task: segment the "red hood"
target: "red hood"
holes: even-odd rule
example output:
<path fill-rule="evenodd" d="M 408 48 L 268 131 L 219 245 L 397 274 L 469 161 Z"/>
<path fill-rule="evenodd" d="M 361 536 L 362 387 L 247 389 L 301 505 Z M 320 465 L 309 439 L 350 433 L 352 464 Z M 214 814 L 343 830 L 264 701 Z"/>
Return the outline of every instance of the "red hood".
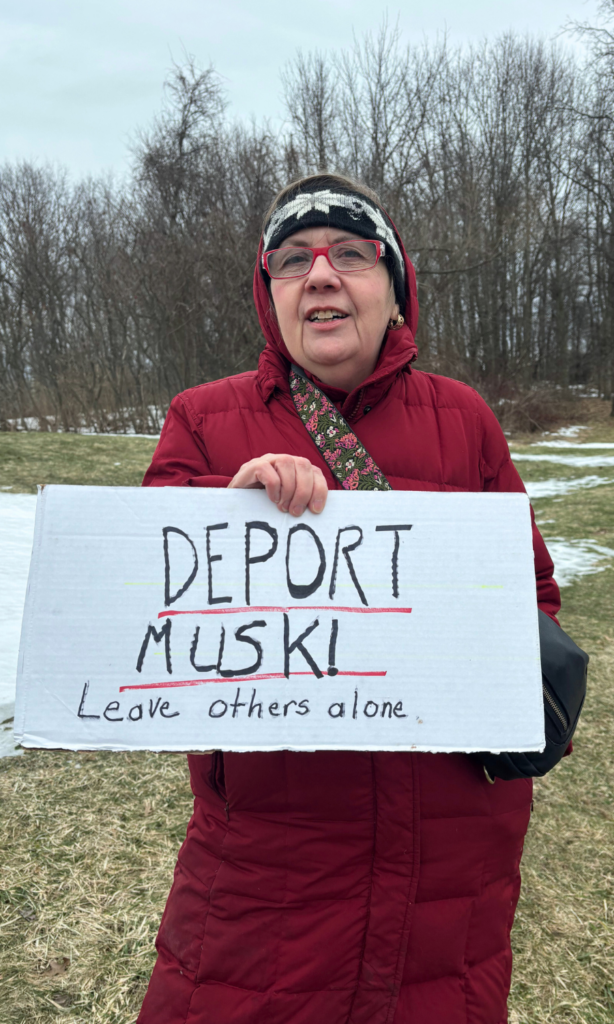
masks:
<path fill-rule="evenodd" d="M 341 401 L 343 414 L 355 407 L 357 394 L 362 389 L 369 389 L 365 400 L 373 404 L 387 391 L 394 378 L 417 357 L 417 346 L 414 339 L 418 321 L 418 306 L 415 271 L 395 227 L 398 242 L 405 262 L 406 272 L 406 298 L 405 325 L 400 329 L 387 332 L 376 367 L 372 375 L 350 394 L 328 387 L 324 389 L 334 401 Z M 260 269 L 263 242 L 261 237 L 254 275 L 253 294 L 260 325 L 267 343 L 259 359 L 258 381 L 263 397 L 267 402 L 276 387 L 289 392 L 288 375 L 291 358 L 281 336 L 270 302 L 269 294 Z"/>

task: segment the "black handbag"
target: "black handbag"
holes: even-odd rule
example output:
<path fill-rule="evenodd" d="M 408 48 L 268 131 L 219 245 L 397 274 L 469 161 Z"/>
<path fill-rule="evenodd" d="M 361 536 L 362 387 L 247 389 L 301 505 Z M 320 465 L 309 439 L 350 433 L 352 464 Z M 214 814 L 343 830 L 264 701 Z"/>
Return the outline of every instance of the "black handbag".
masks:
<path fill-rule="evenodd" d="M 489 781 L 494 782 L 495 778 L 506 780 L 543 776 L 561 760 L 575 732 L 586 694 L 587 672 L 589 657 L 548 615 L 538 610 L 545 723 L 546 746 L 542 752 L 492 754 L 487 752 L 476 755 L 482 764 Z"/>

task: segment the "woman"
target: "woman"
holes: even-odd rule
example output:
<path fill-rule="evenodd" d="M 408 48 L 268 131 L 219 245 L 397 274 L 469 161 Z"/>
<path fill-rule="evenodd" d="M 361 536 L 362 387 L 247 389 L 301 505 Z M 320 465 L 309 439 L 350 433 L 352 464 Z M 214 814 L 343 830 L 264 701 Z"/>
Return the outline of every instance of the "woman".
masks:
<path fill-rule="evenodd" d="M 188 757 L 195 804 L 157 941 L 158 958 L 139 1019 L 140 1024 L 489 1024 L 504 1024 L 511 969 L 510 931 L 520 886 L 519 864 L 531 806 L 530 780 L 489 783 L 479 763 L 468 755 L 350 752 L 280 753 L 198 755 Z M 418 311 L 414 272 L 396 230 L 371 191 L 336 175 L 304 177 L 281 192 L 267 216 L 254 279 L 254 297 L 266 342 L 257 370 L 190 389 L 174 399 L 144 485 L 263 487 L 276 506 L 294 516 L 323 510 L 328 489 L 363 487 L 451 491 L 523 491 L 495 416 L 472 389 L 454 380 L 413 370 Z M 549 615 L 557 614 L 559 597 L 546 547 L 533 527 L 538 603 Z M 331 413 L 348 438 L 343 451 L 326 440 Z"/>

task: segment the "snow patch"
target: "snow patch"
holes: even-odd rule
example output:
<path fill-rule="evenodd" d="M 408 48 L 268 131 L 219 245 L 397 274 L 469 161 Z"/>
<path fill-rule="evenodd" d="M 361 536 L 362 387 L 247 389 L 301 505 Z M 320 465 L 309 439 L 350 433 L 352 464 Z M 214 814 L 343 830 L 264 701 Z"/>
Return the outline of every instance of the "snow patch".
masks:
<path fill-rule="evenodd" d="M 523 453 L 509 452 L 514 462 L 520 461 L 547 462 L 555 464 L 579 467 L 587 467 L 602 468 L 614 466 L 614 455 L 567 455 Z"/>
<path fill-rule="evenodd" d="M 544 538 L 555 566 L 554 576 L 560 587 L 568 586 L 577 579 L 585 575 L 598 573 L 611 567 L 603 561 L 614 558 L 614 549 L 601 546 L 589 539 L 582 539 L 570 541 L 560 537 Z"/>
<path fill-rule="evenodd" d="M 36 496 L 19 494 L 14 495 L 2 493 L 0 499 L 0 618 L 2 624 L 2 642 L 0 646 L 0 708 L 14 700 L 17 662 L 21 625 L 32 546 L 36 503 Z"/>
<path fill-rule="evenodd" d="M 136 418 L 133 409 L 126 408 L 106 415 L 106 424 L 112 425 L 120 423 L 125 428 L 119 433 L 101 431 L 86 424 L 82 417 L 80 426 L 68 432 L 88 435 L 107 436 L 121 436 L 144 437 L 154 439 L 159 438 L 159 434 L 136 434 L 130 421 Z M 47 432 L 51 431 L 61 433 L 65 432 L 61 424 L 57 423 L 55 416 L 50 415 L 46 417 L 31 417 L 11 418 L 6 421 L 12 430 L 17 431 Z M 161 428 L 165 418 L 163 411 L 155 405 L 148 405 L 147 410 L 150 425 L 155 429 Z"/>
<path fill-rule="evenodd" d="M 14 705 L 17 665 L 21 626 L 32 546 L 36 501 L 36 496 L 30 495 L 0 493 L 0 620 L 2 624 L 2 642 L 0 646 L 0 757 L 21 753 L 21 749 L 15 747 L 13 735 L 12 720 Z"/>
<path fill-rule="evenodd" d="M 594 475 L 573 479 L 558 479 L 554 478 L 542 481 L 524 483 L 527 492 L 531 500 L 569 493 L 579 489 L 592 488 L 602 485 L 614 483 L 614 478 L 606 478 Z"/>
<path fill-rule="evenodd" d="M 538 447 L 561 448 L 569 450 L 579 450 L 614 449 L 614 443 L 598 442 L 568 443 L 562 440 L 553 440 L 551 441 L 543 441 L 532 443 L 530 447 Z"/>
<path fill-rule="evenodd" d="M 141 438 L 155 440 L 159 440 L 161 434 L 139 434 L 128 431 L 121 433 L 99 432 L 92 429 L 82 429 L 77 432 L 81 436 L 96 436 L 97 438 L 114 437 Z"/>
<path fill-rule="evenodd" d="M 584 430 L 589 428 L 585 425 L 573 425 L 568 427 L 564 427 L 553 433 L 552 437 L 576 437 Z"/>

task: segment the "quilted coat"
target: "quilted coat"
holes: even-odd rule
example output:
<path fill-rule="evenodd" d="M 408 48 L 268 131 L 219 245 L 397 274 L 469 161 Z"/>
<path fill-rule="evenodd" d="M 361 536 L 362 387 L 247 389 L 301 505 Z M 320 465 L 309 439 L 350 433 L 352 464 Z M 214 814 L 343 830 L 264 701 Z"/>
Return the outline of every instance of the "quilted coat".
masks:
<path fill-rule="evenodd" d="M 158 958 L 137 1024 L 504 1024 L 511 969 L 510 932 L 520 888 L 519 865 L 531 807 L 531 781 L 490 782 L 471 756 L 415 753 L 327 752 L 283 752 L 188 756 L 195 805 L 157 939 Z M 407 258 L 407 326 L 388 334 L 373 375 L 351 394 L 325 387 L 393 486 L 402 490 L 519 491 L 523 489 L 496 418 L 476 393 L 463 383 L 413 369 L 417 304 L 413 267 Z M 266 343 L 257 370 L 192 388 L 174 398 L 144 485 L 226 486 L 243 462 L 272 451 L 303 455 L 322 468 L 330 489 L 339 488 L 295 411 L 288 386 L 289 358 L 269 307 L 268 291 L 257 269 L 253 291 Z M 546 545 L 533 527 L 538 604 L 551 616 L 559 609 L 559 595 Z"/>

